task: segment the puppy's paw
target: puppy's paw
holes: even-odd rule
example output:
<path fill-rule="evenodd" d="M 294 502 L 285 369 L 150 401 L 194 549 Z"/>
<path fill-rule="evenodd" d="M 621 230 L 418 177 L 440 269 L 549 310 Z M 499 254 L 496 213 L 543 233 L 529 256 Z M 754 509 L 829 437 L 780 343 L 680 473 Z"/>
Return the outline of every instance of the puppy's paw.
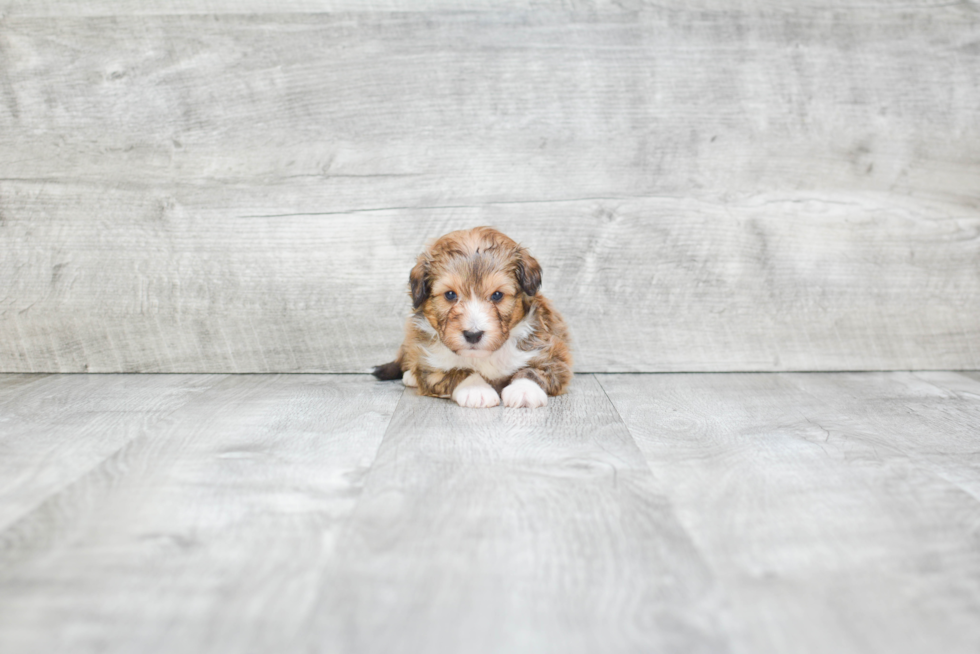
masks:
<path fill-rule="evenodd" d="M 493 388 L 489 387 L 484 388 L 474 387 L 455 391 L 452 398 L 462 407 L 475 408 L 486 408 L 498 406 L 500 403 L 500 397 Z"/>
<path fill-rule="evenodd" d="M 546 406 L 548 402 L 548 397 L 544 390 L 536 383 L 529 379 L 519 379 L 514 381 L 502 390 L 502 399 L 505 407 L 518 408 L 522 407 L 533 408 L 537 408 Z"/>
<path fill-rule="evenodd" d="M 403 373 L 402 381 L 404 386 L 414 388 L 418 386 L 416 378 L 414 374 L 411 370 L 408 370 Z"/>
<path fill-rule="evenodd" d="M 452 394 L 452 399 L 462 407 L 477 408 L 493 407 L 499 405 L 500 397 L 494 389 L 478 374 L 474 373 L 458 385 L 457 385 Z"/>

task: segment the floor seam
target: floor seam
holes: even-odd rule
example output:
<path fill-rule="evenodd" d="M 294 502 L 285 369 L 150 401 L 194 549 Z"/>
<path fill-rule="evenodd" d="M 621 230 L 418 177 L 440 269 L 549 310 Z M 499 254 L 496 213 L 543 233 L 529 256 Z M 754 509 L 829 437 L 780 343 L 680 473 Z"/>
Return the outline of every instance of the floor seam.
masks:
<path fill-rule="evenodd" d="M 637 442 L 635 435 L 620 412 L 619 408 L 609 395 L 607 390 L 602 383 L 600 379 L 601 374 L 592 373 L 592 376 L 614 411 L 616 417 L 623 426 L 640 456 L 644 466 L 655 480 L 656 478 L 643 451 Z"/>
<path fill-rule="evenodd" d="M 317 572 L 322 578 L 329 569 L 330 562 L 336 558 L 338 547 L 350 529 L 351 523 L 359 507 L 361 506 L 368 479 L 377 461 L 378 455 L 390 431 L 394 418 L 403 404 L 406 396 L 412 390 L 405 387 L 389 417 L 377 446 L 372 456 L 370 466 L 364 475 L 364 483 L 358 490 L 356 499 L 337 530 L 336 535 L 328 551 L 324 552 L 323 562 L 324 568 Z M 308 605 L 308 613 L 304 618 L 305 622 L 313 621 L 316 607 L 320 605 L 324 596 L 322 583 Z"/>

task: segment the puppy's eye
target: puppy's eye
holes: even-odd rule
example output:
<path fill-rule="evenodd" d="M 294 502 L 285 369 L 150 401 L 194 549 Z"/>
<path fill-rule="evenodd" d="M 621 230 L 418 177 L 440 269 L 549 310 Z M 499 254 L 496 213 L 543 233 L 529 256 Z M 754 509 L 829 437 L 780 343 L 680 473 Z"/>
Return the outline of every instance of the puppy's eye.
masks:
<path fill-rule="evenodd" d="M 457 298 L 457 294 L 453 291 L 448 291 L 444 293 L 444 297 L 449 301 L 452 302 L 456 300 Z"/>
<path fill-rule="evenodd" d="M 495 303 L 500 301 L 503 299 L 504 295 L 501 291 L 496 291 L 490 296 L 490 300 Z"/>

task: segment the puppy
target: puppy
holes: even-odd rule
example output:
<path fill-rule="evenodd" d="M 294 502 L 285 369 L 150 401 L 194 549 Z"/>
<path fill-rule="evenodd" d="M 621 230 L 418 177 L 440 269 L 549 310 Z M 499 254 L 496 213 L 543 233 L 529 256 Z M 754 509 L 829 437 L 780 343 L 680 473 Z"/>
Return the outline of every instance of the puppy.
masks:
<path fill-rule="evenodd" d="M 547 299 L 537 293 L 542 279 L 540 265 L 521 245 L 491 227 L 480 227 L 446 234 L 430 245 L 419 257 L 410 274 L 409 285 L 414 311 L 406 323 L 406 336 L 395 361 L 375 367 L 373 374 L 380 380 L 402 379 L 406 386 L 416 386 L 422 395 L 453 399 L 462 407 L 494 407 L 502 401 L 506 407 L 545 407 L 549 397 L 563 393 L 573 374 L 566 324 Z"/>

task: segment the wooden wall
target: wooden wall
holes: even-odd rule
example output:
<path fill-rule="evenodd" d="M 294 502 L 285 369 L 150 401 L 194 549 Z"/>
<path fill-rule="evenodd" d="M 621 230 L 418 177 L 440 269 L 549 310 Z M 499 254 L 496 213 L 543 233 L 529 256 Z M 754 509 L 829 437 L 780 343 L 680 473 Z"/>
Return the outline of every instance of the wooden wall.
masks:
<path fill-rule="evenodd" d="M 391 358 L 400 339 L 408 269 L 425 241 L 450 229 L 492 223 L 526 244 L 545 266 L 545 291 L 566 314 L 576 339 L 577 368 L 582 371 L 980 369 L 980 4 L 958 3 L 714 1 L 521 3 L 248 1 L 0 1 L 0 371 L 358 372 Z"/>

